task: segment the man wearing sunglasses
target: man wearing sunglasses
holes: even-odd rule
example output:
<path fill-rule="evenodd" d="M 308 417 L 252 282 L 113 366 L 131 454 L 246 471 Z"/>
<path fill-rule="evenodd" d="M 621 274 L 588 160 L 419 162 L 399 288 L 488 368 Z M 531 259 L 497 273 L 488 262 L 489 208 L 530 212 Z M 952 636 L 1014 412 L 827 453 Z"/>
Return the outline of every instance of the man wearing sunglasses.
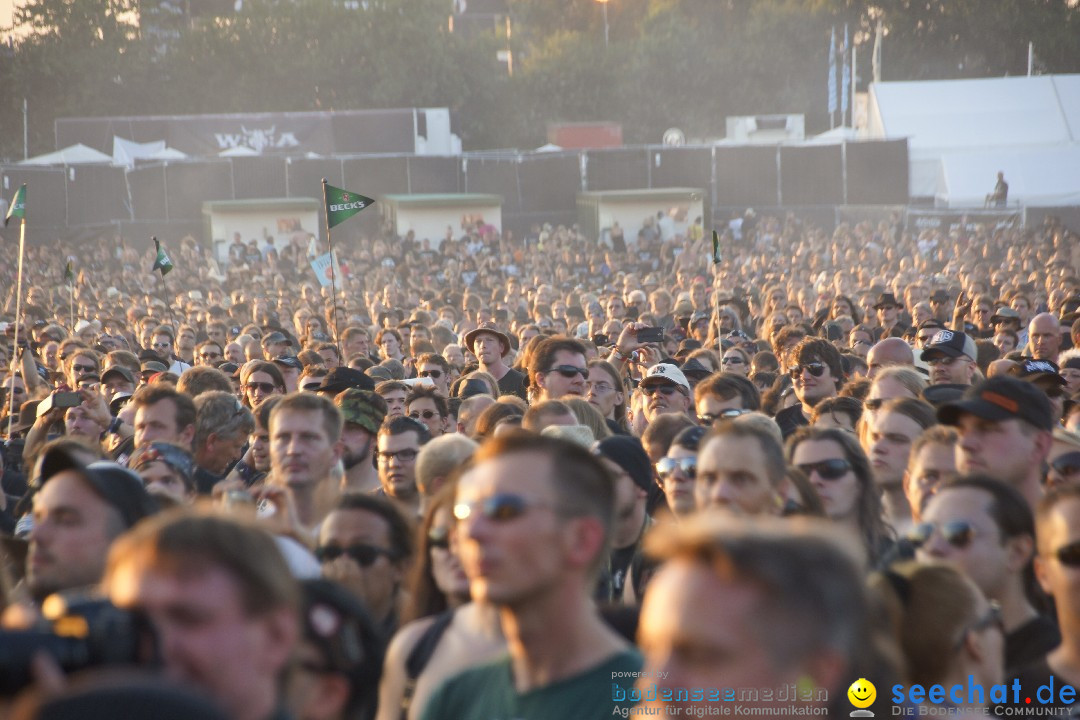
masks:
<path fill-rule="evenodd" d="M 800 341 L 789 353 L 786 366 L 792 379 L 794 394 L 800 403 L 779 411 L 775 417 L 784 438 L 788 438 L 799 427 L 808 425 L 813 407 L 824 398 L 836 396 L 843 381 L 842 365 L 839 352 L 833 344 L 826 339 L 807 337 Z"/>
<path fill-rule="evenodd" d="M 920 357 L 930 368 L 931 384 L 936 385 L 942 384 L 971 385 L 976 368 L 977 350 L 974 339 L 960 331 L 942 330 L 937 332 L 923 350 Z"/>
<path fill-rule="evenodd" d="M 1035 528 L 1030 508 L 1016 489 L 986 476 L 972 475 L 949 481 L 929 501 L 920 523 L 911 528 L 906 537 L 916 548 L 916 558 L 923 562 L 938 561 L 954 564 L 976 584 L 987 598 L 1000 604 L 1006 637 L 1005 653 L 1006 677 L 1013 677 L 1018 670 L 1039 659 L 1060 642 L 1060 636 L 1052 619 L 1039 613 L 1029 599 L 1032 561 L 1035 553 Z"/>
<path fill-rule="evenodd" d="M 717 420 L 727 417 L 736 417 L 741 413 L 760 409 L 760 392 L 754 384 L 744 377 L 731 373 L 724 372 L 711 375 L 694 387 L 694 405 L 699 423 L 703 425 L 711 425 Z"/>
<path fill-rule="evenodd" d="M 492 718 L 605 718 L 629 709 L 629 703 L 614 701 L 607 691 L 617 674 L 639 671 L 642 658 L 600 618 L 590 597 L 609 548 L 614 521 L 615 491 L 611 476 L 598 459 L 576 444 L 543 436 L 512 435 L 490 440 L 477 451 L 472 467 L 463 473 L 457 487 L 454 510 L 459 551 L 474 601 L 497 605 L 510 652 L 508 658 L 458 674 L 435 692 L 422 713 L 423 720 L 478 720 Z"/>
<path fill-rule="evenodd" d="M 646 420 L 650 423 L 661 414 L 686 414 L 691 404 L 691 391 L 690 384 L 685 375 L 676 365 L 661 362 L 650 368 L 640 385 L 640 390 L 647 398 L 644 413 Z"/>
<path fill-rule="evenodd" d="M 586 381 L 588 374 L 584 345 L 573 339 L 563 336 L 556 336 L 543 341 L 536 348 L 530 368 L 530 377 L 535 394 L 533 402 L 545 400 L 557 400 L 567 395 L 585 396 L 586 390 Z"/>
<path fill-rule="evenodd" d="M 432 438 L 439 437 L 447 431 L 449 418 L 449 408 L 447 398 L 434 387 L 428 387 L 417 385 L 412 388 L 405 401 L 405 415 L 426 425 Z"/>
<path fill-rule="evenodd" d="M 1024 688 L 1037 687 L 1053 676 L 1057 687 L 1066 684 L 1080 688 L 1080 595 L 1077 591 L 1077 582 L 1080 575 L 1080 486 L 1067 485 L 1050 491 L 1037 506 L 1035 517 L 1037 545 L 1037 553 L 1034 563 L 1035 574 L 1041 588 L 1053 598 L 1059 627 L 1061 631 L 1061 643 L 1041 660 L 1028 666 L 1019 676 Z"/>
<path fill-rule="evenodd" d="M 385 498 L 365 493 L 345 493 L 321 525 L 315 554 L 321 564 L 323 577 L 340 583 L 365 604 L 378 625 L 389 637 L 396 629 L 405 575 L 413 552 L 413 532 L 404 516 Z"/>
<path fill-rule="evenodd" d="M 424 353 L 417 357 L 416 364 L 417 377 L 430 379 L 441 396 L 445 398 L 450 397 L 449 386 L 451 377 L 450 372 L 450 363 L 442 356 L 435 353 Z"/>
<path fill-rule="evenodd" d="M 492 375 L 498 383 L 500 394 L 514 394 L 526 400 L 525 384 L 526 377 L 506 364 L 505 359 L 511 352 L 511 344 L 508 336 L 500 331 L 493 322 L 485 322 L 464 336 L 464 345 L 472 352 L 479 362 L 479 369 Z"/>

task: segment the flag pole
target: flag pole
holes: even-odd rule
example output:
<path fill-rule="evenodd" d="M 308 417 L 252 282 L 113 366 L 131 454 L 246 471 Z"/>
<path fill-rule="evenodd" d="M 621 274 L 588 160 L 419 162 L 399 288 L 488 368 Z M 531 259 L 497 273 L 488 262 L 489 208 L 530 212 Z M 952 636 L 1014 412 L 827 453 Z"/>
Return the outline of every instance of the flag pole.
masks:
<path fill-rule="evenodd" d="M 167 287 L 167 282 L 165 278 L 166 272 L 159 270 L 162 283 L 163 300 L 169 311 L 170 320 L 173 328 L 174 338 L 179 334 L 179 328 L 176 322 L 172 307 L 173 304 L 170 300 L 170 294 Z M 151 237 L 156 249 L 160 247 L 155 235 Z"/>
<path fill-rule="evenodd" d="M 334 328 L 334 338 L 338 353 L 339 361 L 343 363 L 345 359 L 342 355 L 341 339 L 338 324 L 338 314 L 336 310 L 338 298 L 336 292 L 336 278 L 335 257 L 333 252 L 327 187 L 328 182 L 325 176 L 322 180 L 322 186 L 324 205 L 324 212 L 327 230 L 327 238 L 328 252 L 330 256 L 330 276 L 332 288 L 332 294 L 331 311 Z"/>
<path fill-rule="evenodd" d="M 9 376 L 12 380 L 12 388 L 15 370 L 20 359 L 19 346 L 19 336 L 21 316 L 22 293 L 26 221 L 25 210 L 20 225 L 20 235 L 18 259 L 15 327 L 13 338 L 13 351 L 11 355 Z M 7 436 L 10 440 L 14 419 L 14 393 L 9 391 L 9 404 Z"/>
<path fill-rule="evenodd" d="M 69 279 L 69 321 L 73 334 L 74 332 L 75 323 L 74 316 L 74 284 L 73 279 Z"/>

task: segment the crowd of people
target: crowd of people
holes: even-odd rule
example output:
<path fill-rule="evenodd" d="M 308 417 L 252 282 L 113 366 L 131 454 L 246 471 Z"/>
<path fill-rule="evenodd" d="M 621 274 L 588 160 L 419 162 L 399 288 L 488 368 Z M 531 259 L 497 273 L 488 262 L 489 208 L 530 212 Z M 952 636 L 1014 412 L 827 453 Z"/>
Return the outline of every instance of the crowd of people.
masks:
<path fill-rule="evenodd" d="M 925 230 L 906 228 L 900 216 L 824 230 L 787 216 L 748 213 L 717 226 L 718 254 L 699 219 L 681 233 L 664 213 L 601 243 L 572 227 L 536 225 L 522 238 L 472 220 L 438 242 L 383 230 L 337 251 L 347 275 L 324 287 L 311 269 L 318 244 L 307 237 L 236 239 L 221 259 L 190 236 L 169 248 L 174 270 L 153 272 L 155 255 L 118 240 L 89 247 L 58 243 L 27 247 L 23 296 L 18 298 L 14 252 L 0 259 L 0 278 L 11 287 L 1 314 L 3 472 L 0 499 L 0 712 L 14 718 L 179 717 L 322 720 L 574 718 L 751 714 L 769 717 L 877 712 L 881 716 L 1080 713 L 1080 267 L 1080 241 L 1052 218 L 1034 230 L 969 222 Z"/>

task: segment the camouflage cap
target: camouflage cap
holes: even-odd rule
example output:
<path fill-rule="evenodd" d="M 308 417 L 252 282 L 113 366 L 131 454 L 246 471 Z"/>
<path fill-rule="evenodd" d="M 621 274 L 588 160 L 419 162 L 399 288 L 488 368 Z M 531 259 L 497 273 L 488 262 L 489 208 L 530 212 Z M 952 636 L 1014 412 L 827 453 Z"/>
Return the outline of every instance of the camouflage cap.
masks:
<path fill-rule="evenodd" d="M 388 411 L 385 400 L 375 392 L 354 388 L 349 388 L 337 394 L 334 399 L 335 406 L 341 411 L 344 422 L 357 424 L 373 435 L 377 434 Z"/>

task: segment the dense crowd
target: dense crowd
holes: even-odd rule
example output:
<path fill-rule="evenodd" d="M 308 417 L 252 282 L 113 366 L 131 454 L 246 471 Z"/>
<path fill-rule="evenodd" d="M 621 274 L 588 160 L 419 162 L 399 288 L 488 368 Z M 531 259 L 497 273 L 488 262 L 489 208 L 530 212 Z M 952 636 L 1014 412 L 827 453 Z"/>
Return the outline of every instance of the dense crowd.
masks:
<path fill-rule="evenodd" d="M 16 718 L 166 717 L 343 719 L 588 718 L 659 715 L 986 714 L 1080 715 L 1074 689 L 1080 682 L 1080 241 L 1052 218 L 1036 229 L 980 224 L 913 230 L 898 216 L 825 229 L 748 210 L 717 226 L 714 241 L 699 218 L 681 231 L 664 211 L 635 229 L 607 228 L 601 243 L 573 227 L 536 225 L 522 238 L 472 219 L 437 242 L 382 231 L 336 249 L 343 272 L 330 285 L 311 264 L 325 249 L 310 235 L 233 239 L 220 256 L 191 237 L 169 244 L 172 272 L 153 271 L 157 255 L 120 240 L 76 247 L 61 242 L 27 247 L 22 298 L 12 245 L 0 260 L 0 278 L 10 289 L 0 316 L 3 419 L 0 596 L 0 711 Z"/>

